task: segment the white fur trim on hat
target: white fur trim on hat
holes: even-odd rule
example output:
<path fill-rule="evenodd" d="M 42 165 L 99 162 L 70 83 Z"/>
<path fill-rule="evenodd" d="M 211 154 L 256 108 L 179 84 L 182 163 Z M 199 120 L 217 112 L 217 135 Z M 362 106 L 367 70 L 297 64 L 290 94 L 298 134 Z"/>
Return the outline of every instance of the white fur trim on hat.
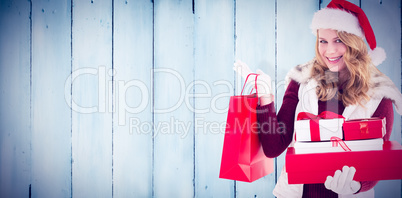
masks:
<path fill-rule="evenodd" d="M 380 65 L 386 58 L 386 54 L 384 49 L 380 47 L 377 47 L 373 50 L 369 50 L 369 52 L 368 53 L 371 58 L 372 63 L 376 66 Z"/>
<path fill-rule="evenodd" d="M 340 31 L 344 31 L 348 33 L 354 34 L 364 39 L 365 37 L 358 20 L 353 14 L 343 10 L 329 8 L 325 8 L 320 10 L 315 13 L 312 22 L 311 27 L 313 34 L 317 36 L 317 29 L 331 29 Z"/>

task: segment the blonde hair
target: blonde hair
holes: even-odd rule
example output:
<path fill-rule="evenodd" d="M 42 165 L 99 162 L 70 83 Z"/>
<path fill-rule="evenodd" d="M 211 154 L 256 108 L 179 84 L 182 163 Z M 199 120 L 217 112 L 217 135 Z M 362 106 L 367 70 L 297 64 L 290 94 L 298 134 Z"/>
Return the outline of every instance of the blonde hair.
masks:
<path fill-rule="evenodd" d="M 369 57 L 367 47 L 363 39 L 353 34 L 339 31 L 337 33 L 340 40 L 346 45 L 347 49 L 343 57 L 348 72 L 347 74 L 348 80 L 341 85 L 338 79 L 338 73 L 330 71 L 321 57 L 318 50 L 319 41 L 318 30 L 317 33 L 317 38 L 315 50 L 316 50 L 316 58 L 313 66 L 312 73 L 313 78 L 315 78 L 318 83 L 316 91 L 319 100 L 324 101 L 337 97 L 337 99 L 342 101 L 345 106 L 358 104 L 362 106 L 364 102 L 369 100 L 370 98 L 367 94 L 370 82 L 371 72 L 381 73 L 371 62 L 371 58 Z M 337 91 L 339 86 L 342 86 L 343 90 L 342 92 Z"/>

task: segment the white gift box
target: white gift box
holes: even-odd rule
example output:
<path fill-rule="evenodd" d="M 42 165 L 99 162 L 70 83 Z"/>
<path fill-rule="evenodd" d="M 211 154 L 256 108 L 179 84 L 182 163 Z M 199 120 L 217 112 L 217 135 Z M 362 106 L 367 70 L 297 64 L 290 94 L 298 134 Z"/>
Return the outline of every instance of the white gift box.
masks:
<path fill-rule="evenodd" d="M 295 126 L 296 140 L 299 141 L 323 141 L 330 140 L 332 136 L 333 137 L 337 137 L 341 139 L 343 139 L 343 135 L 342 126 L 344 122 L 344 118 L 336 118 L 332 119 L 328 119 L 310 120 L 299 120 L 295 122 Z M 315 131 L 311 126 L 312 122 L 316 122 L 314 121 L 318 121 L 319 129 L 319 131 Z"/>
<path fill-rule="evenodd" d="M 295 153 L 298 154 L 324 153 L 339 152 L 345 152 L 345 149 L 340 145 L 341 143 L 336 144 L 331 141 L 319 142 L 304 142 L 296 141 L 294 145 Z M 346 145 L 352 151 L 363 151 L 378 150 L 382 150 L 383 148 L 383 139 L 381 138 L 376 138 L 376 139 L 354 140 L 347 141 L 343 141 Z"/>

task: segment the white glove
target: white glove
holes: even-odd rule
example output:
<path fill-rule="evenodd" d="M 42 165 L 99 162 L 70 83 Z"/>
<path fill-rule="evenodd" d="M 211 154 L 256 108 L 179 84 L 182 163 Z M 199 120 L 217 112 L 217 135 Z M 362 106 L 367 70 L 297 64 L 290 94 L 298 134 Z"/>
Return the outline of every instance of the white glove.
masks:
<path fill-rule="evenodd" d="M 338 194 L 343 195 L 353 194 L 360 190 L 361 186 L 360 182 L 354 181 L 353 178 L 357 170 L 353 167 L 343 166 L 342 171 L 338 169 L 335 173 L 334 177 L 330 176 L 328 176 L 324 184 L 326 188 Z"/>
<path fill-rule="evenodd" d="M 257 89 L 258 97 L 260 97 L 266 95 L 272 94 L 271 87 L 271 77 L 260 70 L 257 70 L 256 74 L 259 74 L 257 78 Z M 236 72 L 237 74 L 242 76 L 245 80 L 249 74 L 254 72 L 251 71 L 248 65 L 239 60 L 234 63 L 234 67 L 233 68 Z M 255 79 L 256 75 L 250 75 L 246 83 L 255 83 Z"/>

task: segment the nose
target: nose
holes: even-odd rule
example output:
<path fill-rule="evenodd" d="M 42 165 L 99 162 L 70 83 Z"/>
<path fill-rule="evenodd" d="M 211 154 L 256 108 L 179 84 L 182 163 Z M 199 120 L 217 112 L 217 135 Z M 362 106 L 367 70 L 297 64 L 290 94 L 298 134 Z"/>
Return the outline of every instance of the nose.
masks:
<path fill-rule="evenodd" d="M 331 54 L 337 52 L 337 48 L 335 43 L 331 42 L 329 42 L 327 48 L 326 52 L 329 54 Z"/>

